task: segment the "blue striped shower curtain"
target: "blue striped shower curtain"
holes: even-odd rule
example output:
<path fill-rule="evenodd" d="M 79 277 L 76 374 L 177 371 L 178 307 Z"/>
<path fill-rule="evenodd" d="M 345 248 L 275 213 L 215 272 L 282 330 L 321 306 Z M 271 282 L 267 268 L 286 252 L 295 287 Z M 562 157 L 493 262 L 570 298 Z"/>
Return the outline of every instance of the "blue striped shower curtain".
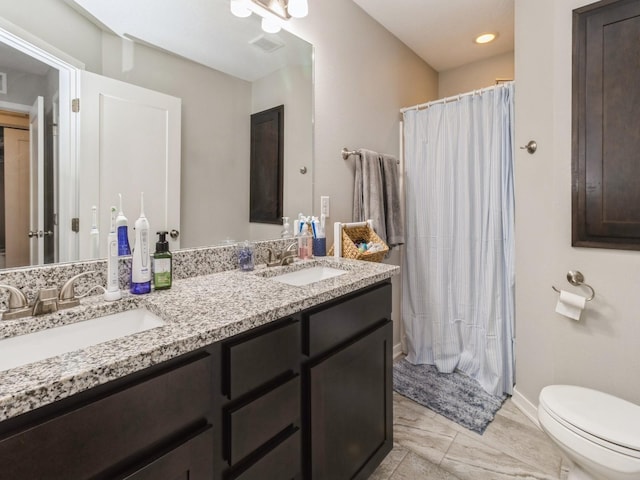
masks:
<path fill-rule="evenodd" d="M 433 364 L 442 372 L 460 371 L 477 380 L 487 392 L 497 395 L 512 392 L 514 381 L 514 203 L 513 180 L 513 83 L 507 83 L 418 110 L 404 112 L 406 216 L 406 251 L 403 269 L 402 315 L 406 338 L 407 360 L 415 364 Z"/>

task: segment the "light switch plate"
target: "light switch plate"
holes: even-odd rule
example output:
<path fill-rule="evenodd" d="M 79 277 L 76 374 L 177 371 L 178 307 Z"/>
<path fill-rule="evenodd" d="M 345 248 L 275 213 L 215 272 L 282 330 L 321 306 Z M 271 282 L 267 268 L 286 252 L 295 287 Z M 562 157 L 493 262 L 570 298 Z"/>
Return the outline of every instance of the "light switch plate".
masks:
<path fill-rule="evenodd" d="M 325 217 L 329 217 L 330 215 L 330 197 L 328 196 L 321 196 L 320 206 L 321 210 L 321 216 L 323 213 Z"/>

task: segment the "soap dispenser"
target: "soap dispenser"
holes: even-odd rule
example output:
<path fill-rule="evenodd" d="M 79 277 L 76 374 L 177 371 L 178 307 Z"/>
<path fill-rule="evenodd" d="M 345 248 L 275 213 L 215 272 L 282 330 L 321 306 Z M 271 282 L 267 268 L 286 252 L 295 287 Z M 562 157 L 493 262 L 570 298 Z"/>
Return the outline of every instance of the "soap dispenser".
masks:
<path fill-rule="evenodd" d="M 156 234 L 160 237 L 156 243 L 156 250 L 153 256 L 153 260 L 154 272 L 153 276 L 154 280 L 154 286 L 156 290 L 169 289 L 172 285 L 172 255 L 169 249 L 169 244 L 166 239 L 167 231 L 161 231 Z"/>

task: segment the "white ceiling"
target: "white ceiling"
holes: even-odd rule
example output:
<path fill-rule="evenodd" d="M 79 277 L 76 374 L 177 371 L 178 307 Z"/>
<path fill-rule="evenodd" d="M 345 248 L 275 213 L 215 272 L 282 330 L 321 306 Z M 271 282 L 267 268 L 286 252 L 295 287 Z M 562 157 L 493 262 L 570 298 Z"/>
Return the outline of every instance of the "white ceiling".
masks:
<path fill-rule="evenodd" d="M 403 42 L 437 71 L 443 71 L 514 50 L 514 0 L 352 0 L 372 17 Z M 478 45 L 473 41 L 476 36 L 485 32 L 498 32 L 498 38 L 490 44 Z"/>
<path fill-rule="evenodd" d="M 311 60 L 311 45 L 284 30 L 276 34 L 265 34 L 261 29 L 259 20 L 256 15 L 246 18 L 237 18 L 230 13 L 229 0 L 189 0 L 189 7 L 185 8 L 184 3 L 174 0 L 64 0 L 101 27 L 118 35 L 156 47 L 248 81 L 263 77 L 288 65 L 308 64 Z M 266 52 L 249 42 L 261 38 L 283 45 L 273 52 Z"/>

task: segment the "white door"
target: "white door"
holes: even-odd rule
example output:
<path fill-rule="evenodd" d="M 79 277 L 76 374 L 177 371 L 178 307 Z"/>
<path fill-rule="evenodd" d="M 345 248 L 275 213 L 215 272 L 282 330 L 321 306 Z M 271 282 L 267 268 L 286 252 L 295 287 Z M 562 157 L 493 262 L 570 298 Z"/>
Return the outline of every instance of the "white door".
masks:
<path fill-rule="evenodd" d="M 44 232 L 44 100 L 42 96 L 38 96 L 30 111 L 30 216 L 30 259 L 31 265 L 38 265 L 43 263 L 44 259 L 44 241 L 43 236 L 50 232 Z"/>
<path fill-rule="evenodd" d="M 99 207 L 100 255 L 106 257 L 106 237 L 109 230 L 110 206 L 118 206 L 118 193 L 123 194 L 123 210 L 129 221 L 129 238 L 133 249 L 133 226 L 140 213 L 140 193 L 144 192 L 145 213 L 150 224 L 152 239 L 157 231 L 180 231 L 180 151 L 181 129 L 181 99 L 84 71 L 81 75 L 79 176 L 80 259 L 90 258 L 89 233 L 91 226 L 91 209 L 93 205 Z M 179 238 L 169 238 L 171 251 L 180 247 Z"/>

